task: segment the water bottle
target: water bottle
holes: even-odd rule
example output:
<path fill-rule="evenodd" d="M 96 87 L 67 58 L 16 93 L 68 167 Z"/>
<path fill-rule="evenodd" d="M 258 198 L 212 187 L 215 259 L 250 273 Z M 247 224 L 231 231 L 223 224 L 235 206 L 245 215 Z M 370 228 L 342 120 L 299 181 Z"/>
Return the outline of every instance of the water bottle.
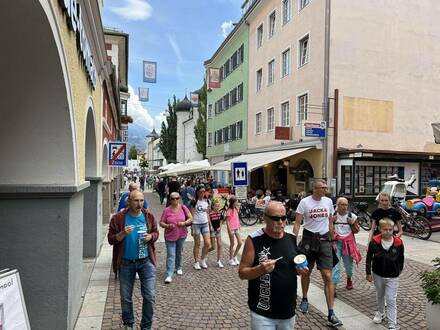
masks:
<path fill-rule="evenodd" d="M 146 231 L 144 230 L 139 230 L 138 233 L 139 254 L 138 257 L 140 259 L 145 258 L 147 255 L 147 247 L 142 238 L 144 238 L 146 234 Z"/>

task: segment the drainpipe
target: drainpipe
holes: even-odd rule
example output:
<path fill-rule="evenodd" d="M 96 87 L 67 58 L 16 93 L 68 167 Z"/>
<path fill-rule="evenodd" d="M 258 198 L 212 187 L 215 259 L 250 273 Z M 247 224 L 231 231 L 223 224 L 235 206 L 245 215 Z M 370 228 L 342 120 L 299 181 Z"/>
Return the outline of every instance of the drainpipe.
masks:
<path fill-rule="evenodd" d="M 334 120 L 333 125 L 334 129 L 333 152 L 333 178 L 336 178 L 338 173 L 337 168 L 337 163 L 338 159 L 337 155 L 338 141 L 338 113 L 339 93 L 339 89 L 335 89 L 334 92 Z"/>
<path fill-rule="evenodd" d="M 326 122 L 326 136 L 323 140 L 324 144 L 323 149 L 323 165 L 322 176 L 327 179 L 328 173 L 328 141 L 329 115 L 329 73 L 330 51 L 330 18 L 331 0 L 326 0 L 325 5 L 325 34 L 324 57 L 324 88 L 323 93 L 324 115 L 324 119 Z"/>

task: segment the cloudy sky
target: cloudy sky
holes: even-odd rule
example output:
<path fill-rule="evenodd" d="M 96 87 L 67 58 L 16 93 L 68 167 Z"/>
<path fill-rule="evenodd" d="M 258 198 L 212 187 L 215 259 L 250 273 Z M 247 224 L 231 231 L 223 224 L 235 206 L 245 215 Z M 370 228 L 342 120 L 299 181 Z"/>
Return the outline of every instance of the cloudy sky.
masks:
<path fill-rule="evenodd" d="M 162 113 L 167 106 L 167 102 L 174 94 L 179 98 L 183 98 L 187 89 L 188 92 L 199 89 L 203 83 L 204 71 L 203 62 L 210 58 L 232 28 L 232 23 L 240 20 L 242 0 L 104 0 L 103 20 L 104 26 L 117 28 L 129 34 L 129 86 L 131 95 L 128 110 L 136 121 L 151 130 L 154 126 L 158 130 L 163 117 Z M 142 60 L 158 61 L 157 84 L 142 83 Z M 150 87 L 150 102 L 140 103 L 138 96 L 138 87 Z"/>

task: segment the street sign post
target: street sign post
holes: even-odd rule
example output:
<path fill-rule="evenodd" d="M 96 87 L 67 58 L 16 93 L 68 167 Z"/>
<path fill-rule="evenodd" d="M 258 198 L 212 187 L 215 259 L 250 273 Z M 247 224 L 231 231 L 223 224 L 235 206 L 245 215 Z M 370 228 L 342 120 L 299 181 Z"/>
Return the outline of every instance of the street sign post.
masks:
<path fill-rule="evenodd" d="M 114 142 L 109 142 L 108 155 L 108 165 L 114 167 L 122 167 L 127 166 L 127 143 L 125 142 L 113 141 Z"/>
<path fill-rule="evenodd" d="M 236 186 L 235 189 L 235 195 L 238 200 L 246 200 L 247 198 L 247 186 Z"/>
<path fill-rule="evenodd" d="M 248 171 L 247 162 L 235 162 L 231 163 L 231 169 L 233 182 L 233 186 L 248 186 Z"/>
<path fill-rule="evenodd" d="M 302 124 L 302 136 L 305 137 L 314 137 L 325 138 L 326 136 L 326 123 L 325 121 L 317 122 L 308 121 L 304 121 Z"/>

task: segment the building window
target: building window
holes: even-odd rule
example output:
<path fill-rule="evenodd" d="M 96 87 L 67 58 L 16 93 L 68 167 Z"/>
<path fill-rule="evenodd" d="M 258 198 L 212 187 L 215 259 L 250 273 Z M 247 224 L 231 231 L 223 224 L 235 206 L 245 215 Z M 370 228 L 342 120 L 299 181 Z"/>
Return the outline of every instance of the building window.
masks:
<path fill-rule="evenodd" d="M 237 124 L 235 123 L 231 125 L 230 126 L 230 136 L 232 141 L 233 139 L 233 141 L 237 139 L 237 126 L 236 128 Z"/>
<path fill-rule="evenodd" d="M 230 142 L 229 141 L 229 126 L 224 128 L 223 129 L 223 137 L 224 143 Z"/>
<path fill-rule="evenodd" d="M 262 115 L 262 113 L 260 112 L 256 114 L 256 123 L 255 134 L 261 134 Z"/>
<path fill-rule="evenodd" d="M 282 2 L 283 20 L 283 25 L 287 24 L 290 20 L 291 18 L 291 0 L 283 0 Z"/>
<path fill-rule="evenodd" d="M 210 131 L 208 134 L 208 141 L 207 141 L 208 143 L 208 147 L 211 147 L 212 145 L 212 134 Z"/>
<path fill-rule="evenodd" d="M 238 64 L 238 51 L 235 51 L 231 58 L 232 68 L 232 70 L 235 70 L 237 68 Z"/>
<path fill-rule="evenodd" d="M 282 77 L 289 75 L 290 71 L 290 49 L 286 49 L 282 54 Z"/>
<path fill-rule="evenodd" d="M 243 129 L 243 121 L 239 121 L 238 123 L 237 121 L 237 139 L 242 139 Z"/>
<path fill-rule="evenodd" d="M 263 76 L 262 69 L 259 69 L 256 73 L 256 90 L 257 92 L 261 90 L 262 84 L 262 78 Z"/>
<path fill-rule="evenodd" d="M 273 60 L 268 63 L 268 85 L 269 85 L 273 84 L 274 80 L 275 70 L 275 60 Z"/>
<path fill-rule="evenodd" d="M 238 98 L 238 102 L 244 101 L 243 100 L 243 83 L 241 83 L 237 88 Z"/>
<path fill-rule="evenodd" d="M 223 97 L 223 105 L 224 105 L 223 109 L 225 110 L 229 109 L 230 104 L 229 99 L 229 93 L 227 94 Z"/>
<path fill-rule="evenodd" d="M 286 127 L 288 127 L 290 124 L 290 107 L 289 102 L 285 102 L 281 104 L 281 126 Z"/>
<path fill-rule="evenodd" d="M 208 107 L 208 119 L 212 118 L 212 104 L 209 104 Z"/>
<path fill-rule="evenodd" d="M 267 110 L 267 131 L 272 131 L 274 128 L 274 108 L 271 108 Z"/>
<path fill-rule="evenodd" d="M 301 10 L 307 6 L 310 2 L 310 0 L 299 0 L 299 10 Z"/>
<path fill-rule="evenodd" d="M 308 94 L 304 94 L 300 96 L 299 95 L 297 105 L 298 103 L 297 120 L 297 125 L 300 125 L 302 121 L 307 120 L 308 118 Z"/>
<path fill-rule="evenodd" d="M 260 48 L 262 46 L 263 36 L 263 24 L 261 24 L 257 29 L 257 48 Z"/>
<path fill-rule="evenodd" d="M 307 35 L 299 41 L 299 67 L 300 67 L 308 63 L 309 61 L 309 36 Z"/>
<path fill-rule="evenodd" d="M 222 136 L 223 131 L 224 130 L 220 129 L 218 130 L 217 131 L 217 144 L 222 144 L 223 142 L 223 134 Z"/>
<path fill-rule="evenodd" d="M 269 26 L 268 37 L 270 38 L 275 34 L 276 18 L 276 11 L 274 11 L 270 14 L 269 19 Z"/>
<path fill-rule="evenodd" d="M 244 45 L 241 45 L 237 52 L 238 52 L 238 63 L 239 65 L 244 62 Z"/>
<path fill-rule="evenodd" d="M 127 100 L 121 100 L 121 115 L 126 116 L 127 114 Z"/>
<path fill-rule="evenodd" d="M 230 92 L 231 106 L 231 107 L 235 105 L 238 101 L 237 96 L 237 92 L 238 88 L 237 87 L 231 90 L 233 91 Z"/>

